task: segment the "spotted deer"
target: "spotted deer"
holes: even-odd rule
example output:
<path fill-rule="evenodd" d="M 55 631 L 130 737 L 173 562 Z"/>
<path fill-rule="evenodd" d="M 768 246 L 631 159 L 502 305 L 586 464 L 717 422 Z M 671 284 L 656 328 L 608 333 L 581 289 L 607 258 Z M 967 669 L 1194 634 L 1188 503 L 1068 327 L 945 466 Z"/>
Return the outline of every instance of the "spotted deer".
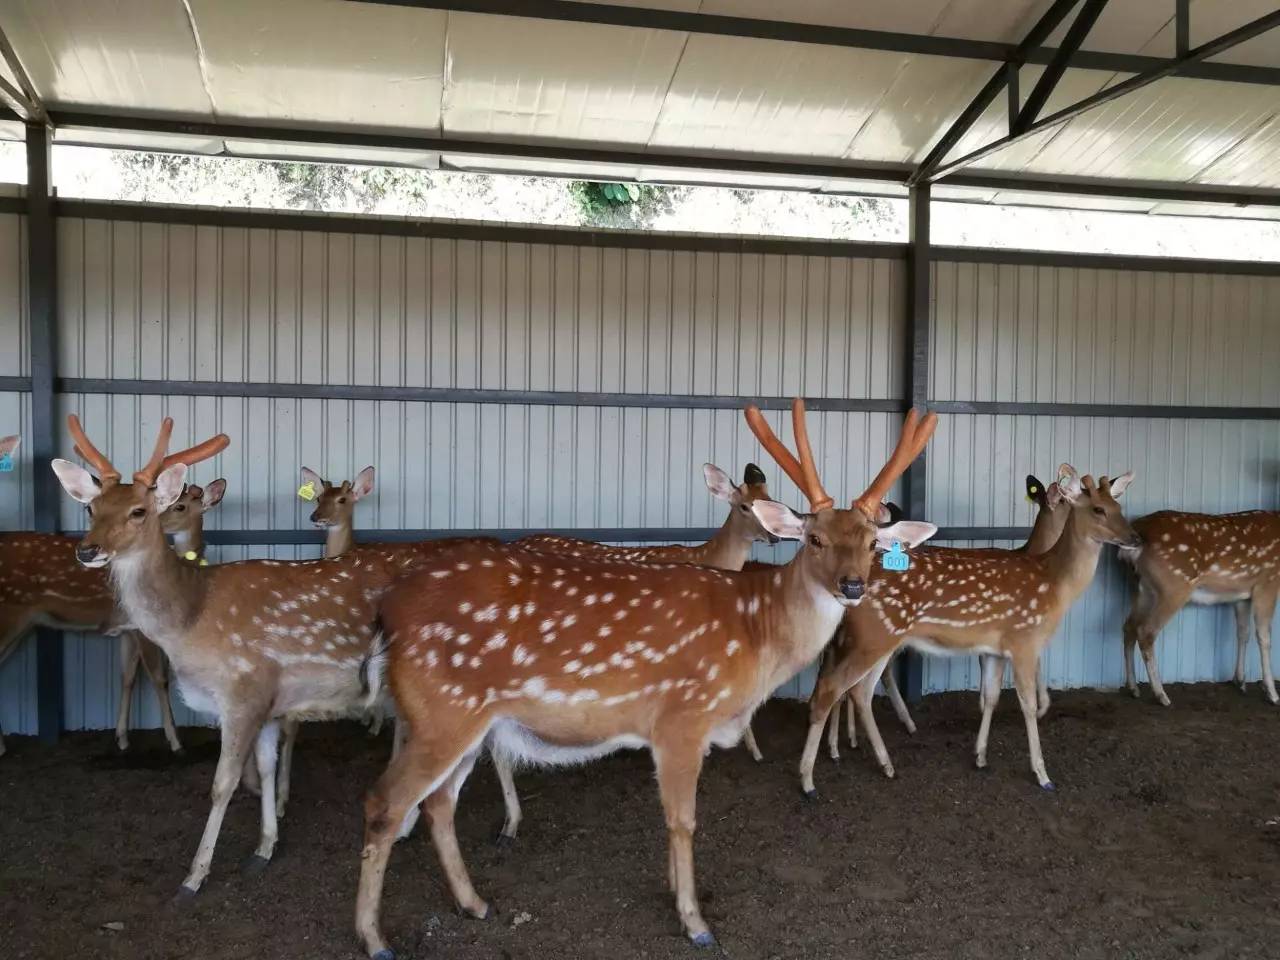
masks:
<path fill-rule="evenodd" d="M 223 433 L 180 453 L 166 454 L 173 420 L 164 419 L 151 459 L 126 484 L 110 461 L 91 444 L 74 415 L 67 422 L 82 458 L 99 471 L 101 480 L 66 459 L 52 464 L 66 492 L 89 509 L 89 528 L 75 550 L 81 565 L 107 569 L 123 614 L 167 653 L 184 699 L 194 709 L 217 716 L 221 732 L 221 748 L 213 784 L 211 809 L 197 853 L 177 895 L 183 899 L 193 896 L 207 877 L 220 828 L 249 751 L 253 751 L 262 774 L 261 827 L 258 847 L 245 868 L 260 872 L 272 857 L 278 830 L 273 787 L 280 719 L 290 717 L 341 716 L 364 710 L 382 694 L 383 642 L 376 630 L 378 605 L 388 586 L 440 547 L 436 543 L 354 548 L 339 558 L 292 562 L 257 560 L 206 566 L 185 562 L 167 547 L 158 516 L 180 497 L 188 466 L 214 456 L 230 443 Z"/>
<path fill-rule="evenodd" d="M 1245 665 L 1251 615 L 1254 621 L 1266 697 L 1272 704 L 1279 703 L 1271 663 L 1271 624 L 1280 587 L 1280 512 L 1256 511 L 1222 515 L 1161 511 L 1134 521 L 1133 526 L 1141 538 L 1142 545 L 1120 550 L 1120 557 L 1133 567 L 1137 580 L 1136 595 L 1123 629 L 1126 685 L 1135 698 L 1141 695 L 1135 678 L 1133 654 L 1135 646 L 1140 648 L 1153 694 L 1164 707 L 1171 704 L 1161 682 L 1155 657 L 1154 642 L 1160 631 L 1183 606 L 1232 603 L 1235 615 L 1237 647 L 1234 682 L 1243 692 L 1246 688 Z"/>
<path fill-rule="evenodd" d="M 120 750 L 128 750 L 132 693 L 140 666 L 146 672 L 159 702 L 165 735 L 173 752 L 181 754 L 182 748 L 176 732 L 169 695 L 169 664 L 162 650 L 135 629 L 119 629 L 118 624 L 110 623 L 102 632 L 119 634 L 119 658 L 121 673 L 121 690 L 116 722 L 116 742 Z M 203 516 L 220 503 L 225 493 L 226 480 L 218 478 L 205 488 L 189 483 L 174 504 L 160 515 L 162 531 L 172 537 L 174 551 L 187 562 L 204 564 Z M 66 563 L 90 573 L 76 561 L 74 555 L 74 538 L 67 537 Z M 123 619 L 112 597 L 113 619 Z M 107 582 L 106 572 L 98 569 L 97 574 Z"/>
<path fill-rule="evenodd" d="M 116 604 L 109 579 L 102 569 L 88 569 L 76 561 L 77 538 L 54 533 L 0 533 L 0 664 L 16 649 L 20 641 L 36 626 L 48 626 L 61 630 L 93 632 L 119 636 L 122 687 L 116 732 L 117 745 L 123 750 L 128 748 L 128 725 L 131 696 L 139 662 L 146 671 L 157 697 L 166 742 L 175 754 L 183 749 L 173 719 L 169 693 L 168 665 L 162 652 L 130 626 Z M 176 536 L 187 535 L 193 524 L 191 516 L 175 508 L 161 515 L 162 530 Z M 0 756 L 6 749 L 0 736 Z M 200 527 L 198 515 L 193 526 Z"/>
<path fill-rule="evenodd" d="M 975 752 L 976 766 L 984 769 L 991 717 L 999 697 L 1004 660 L 1012 663 L 1015 685 L 1026 728 L 1032 770 L 1042 789 L 1054 789 L 1043 762 L 1038 732 L 1038 669 L 1041 653 L 1064 615 L 1092 581 L 1103 544 L 1138 545 L 1139 539 L 1124 517 L 1117 500 L 1133 479 L 1132 473 L 1096 482 L 1063 463 L 1058 484 L 1062 496 L 1070 506 L 1061 535 L 1050 549 L 1036 556 L 1024 550 L 926 548 L 911 555 L 907 571 L 877 570 L 867 586 L 867 601 L 845 613 L 845 641 L 824 664 L 809 704 L 809 731 L 800 765 L 802 792 L 814 797 L 813 769 L 823 728 L 834 705 L 844 693 L 859 684 L 857 701 L 874 753 L 887 775 L 893 776 L 892 766 L 869 709 L 871 687 L 895 651 L 904 644 L 923 652 L 947 655 L 981 654 L 982 658 L 981 720 Z"/>
<path fill-rule="evenodd" d="M 454 832 L 454 811 L 460 790 L 485 744 L 529 762 L 555 765 L 581 763 L 626 747 L 651 750 L 668 828 L 668 879 L 685 933 L 699 946 L 715 942 L 696 901 L 693 867 L 696 786 L 706 751 L 738 743 L 753 712 L 776 687 L 814 659 L 832 635 L 845 610 L 861 601 L 877 543 L 919 543 L 937 531 L 931 524 L 905 522 L 877 528 L 881 498 L 930 437 L 937 417 L 908 415 L 895 454 L 852 508 L 837 510 L 819 482 L 805 427 L 802 401 L 792 408 L 798 460 L 777 440 L 757 408 L 746 411 L 750 427 L 809 499 L 813 513 L 801 516 L 773 501 L 753 501 L 752 513 L 773 536 L 803 541 L 791 563 L 777 568 L 737 572 L 679 565 L 550 556 L 512 545 L 463 544 L 394 586 L 380 611 L 388 640 L 388 674 L 406 739 L 365 801 L 365 830 L 355 924 L 370 957 L 392 959 L 378 922 L 382 888 L 394 836 L 409 809 L 421 802 L 450 890 L 464 912 L 483 918 L 489 910 L 471 885 Z"/>
<path fill-rule="evenodd" d="M 1056 482 L 1046 486 L 1033 475 L 1027 475 L 1025 482 L 1027 499 L 1036 506 L 1037 512 L 1028 541 L 1014 551 L 1035 555 L 1044 553 L 1055 544 L 1066 523 L 1069 509 Z M 856 719 L 861 685 L 869 682 L 864 678 L 837 701 L 832 710 L 827 730 L 829 756 L 834 760 L 839 761 L 838 733 L 842 701 L 846 708 L 846 729 L 849 746 L 856 749 Z M 898 715 L 909 733 L 915 734 L 916 728 L 902 699 L 894 677 L 894 656 L 886 665 L 880 679 Z M 1042 669 L 1038 672 L 1037 715 L 1042 718 L 1048 710 L 1050 699 L 1044 675 Z M 837 656 L 840 648 L 846 641 L 842 630 L 824 654 L 824 658 Z M 996 657 L 997 662 L 989 668 L 1000 670 L 1000 683 L 1003 683 L 1005 660 Z M 894 775 L 893 765 L 882 761 L 882 769 L 891 779 Z M 868 706 L 864 723 L 868 728 L 876 724 Z M 868 735 L 870 742 L 881 741 L 878 730 Z M 980 653 L 979 658 L 985 669 L 988 655 Z M 985 690 L 980 690 L 980 705 L 984 705 Z"/>

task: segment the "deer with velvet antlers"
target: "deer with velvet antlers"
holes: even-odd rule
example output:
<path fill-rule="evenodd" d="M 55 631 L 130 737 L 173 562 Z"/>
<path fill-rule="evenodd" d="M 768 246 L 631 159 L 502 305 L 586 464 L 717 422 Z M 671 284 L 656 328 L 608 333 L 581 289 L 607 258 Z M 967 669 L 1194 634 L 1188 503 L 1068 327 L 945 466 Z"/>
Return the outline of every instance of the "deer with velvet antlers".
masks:
<path fill-rule="evenodd" d="M 998 699 L 1005 660 L 1012 664 L 1016 691 L 1025 722 L 1032 771 L 1041 787 L 1054 789 L 1043 760 L 1038 733 L 1038 671 L 1041 654 L 1066 612 L 1092 581 L 1103 544 L 1131 547 L 1140 542 L 1116 501 L 1133 479 L 1132 473 L 1096 482 L 1063 463 L 1057 487 L 1070 508 L 1061 534 L 1051 548 L 1038 556 L 1022 550 L 925 548 L 911 555 L 909 569 L 900 572 L 878 571 L 868 585 L 866 602 L 845 614 L 845 640 L 825 662 L 809 704 L 810 726 L 800 766 L 802 791 L 814 796 L 813 770 L 823 727 L 833 706 L 846 691 L 862 683 L 858 710 L 878 759 L 891 777 L 892 767 L 869 711 L 869 688 L 896 650 L 905 643 L 923 652 L 947 655 L 982 654 L 981 721 L 975 751 L 976 766 L 984 769 L 991 718 Z"/>
<path fill-rule="evenodd" d="M 1280 513 L 1259 510 L 1219 516 L 1162 510 L 1133 522 L 1142 545 L 1120 550 L 1120 557 L 1132 565 L 1137 577 L 1137 591 L 1123 629 L 1126 685 L 1135 698 L 1140 695 L 1135 676 L 1133 657 L 1135 646 L 1140 648 L 1153 694 L 1163 706 L 1171 703 L 1162 685 L 1155 657 L 1155 640 L 1160 631 L 1187 602 L 1199 605 L 1233 604 L 1238 640 L 1233 681 L 1243 692 L 1246 688 L 1245 667 L 1251 615 L 1255 626 L 1265 695 L 1272 704 L 1279 703 L 1271 661 L 1271 625 L 1280 588 Z"/>
<path fill-rule="evenodd" d="M 142 630 L 168 654 L 185 701 L 195 709 L 217 716 L 221 732 L 221 748 L 213 784 L 211 809 L 201 842 L 178 897 L 192 897 L 206 879 L 225 812 L 250 751 L 255 754 L 262 781 L 260 839 L 245 867 L 254 873 L 265 867 L 273 852 L 278 833 L 274 782 L 280 718 L 343 715 L 364 710 L 381 695 L 383 644 L 376 630 L 378 604 L 388 586 L 437 548 L 435 544 L 355 548 L 336 559 L 292 562 L 254 560 L 203 567 L 183 561 L 167 548 L 158 516 L 180 497 L 188 466 L 213 456 L 230 443 L 222 433 L 188 450 L 166 454 L 173 420 L 164 419 L 152 457 L 129 483 L 89 441 L 74 415 L 67 420 L 81 457 L 100 472 L 100 480 L 68 460 L 55 460 L 52 464 L 65 490 L 88 508 L 91 524 L 75 551 L 80 562 L 90 568 L 108 567 L 118 602 L 129 622 Z"/>
<path fill-rule="evenodd" d="M 480 918 L 489 910 L 471 885 L 454 832 L 454 809 L 462 786 L 485 743 L 533 763 L 581 763 L 625 747 L 651 750 L 668 828 L 668 879 L 685 933 L 699 946 L 715 942 L 697 904 L 693 866 L 696 786 L 706 750 L 736 744 L 755 710 L 782 681 L 810 663 L 829 640 L 845 611 L 861 601 L 878 544 L 922 542 L 937 528 L 913 521 L 878 528 L 884 492 L 925 445 L 937 418 L 908 415 L 895 455 L 850 510 L 837 510 L 821 486 L 807 438 L 802 401 L 792 408 L 798 460 L 778 442 L 758 409 L 746 411 L 752 430 L 807 495 L 813 512 L 802 516 L 773 501 L 755 501 L 751 511 L 772 535 L 802 541 L 794 559 L 785 566 L 738 573 L 675 565 L 554 557 L 510 545 L 470 544 L 453 549 L 391 589 L 381 607 L 388 639 L 389 677 L 406 739 L 365 801 L 365 835 L 356 910 L 356 928 L 371 958 L 393 958 L 380 929 L 379 910 L 385 871 L 397 828 L 411 807 L 421 803 L 451 892 L 464 911 Z"/>

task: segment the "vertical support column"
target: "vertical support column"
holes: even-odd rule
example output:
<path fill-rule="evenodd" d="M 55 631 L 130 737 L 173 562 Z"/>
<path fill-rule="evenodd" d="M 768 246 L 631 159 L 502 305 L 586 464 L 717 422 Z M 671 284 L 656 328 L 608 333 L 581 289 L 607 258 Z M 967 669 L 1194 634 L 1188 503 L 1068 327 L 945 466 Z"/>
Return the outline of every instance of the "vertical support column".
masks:
<path fill-rule="evenodd" d="M 930 322 L 932 287 L 930 224 L 931 186 L 926 182 L 911 187 L 909 193 L 909 232 L 907 266 L 907 345 L 906 394 L 912 406 L 922 410 L 926 406 L 929 390 Z M 927 519 L 926 470 L 928 449 L 907 470 L 905 477 L 906 514 L 910 519 Z M 901 668 L 900 686 L 908 700 L 915 702 L 921 698 L 923 690 L 923 660 L 917 652 L 908 651 L 900 658 Z"/>
<path fill-rule="evenodd" d="M 1175 0 L 1175 55 L 1180 58 L 1186 56 L 1190 48 L 1190 0 Z"/>
<path fill-rule="evenodd" d="M 56 233 L 51 176 L 52 129 L 43 124 L 29 123 L 26 127 L 26 153 L 28 180 L 26 200 L 27 278 L 31 353 L 32 431 L 30 448 L 33 460 L 35 530 L 42 532 L 56 532 L 59 526 L 60 488 L 49 464 L 57 451 L 57 418 L 55 404 L 57 309 Z M 41 627 L 36 633 L 37 657 L 38 732 L 42 742 L 55 742 L 63 729 L 63 646 L 61 633 Z"/>

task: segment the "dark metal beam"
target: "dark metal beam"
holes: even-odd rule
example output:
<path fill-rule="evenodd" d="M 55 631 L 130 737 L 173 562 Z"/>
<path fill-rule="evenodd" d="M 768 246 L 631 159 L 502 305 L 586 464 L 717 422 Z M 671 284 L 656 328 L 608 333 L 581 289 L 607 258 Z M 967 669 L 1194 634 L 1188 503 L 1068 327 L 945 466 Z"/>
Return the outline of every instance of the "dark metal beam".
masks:
<path fill-rule="evenodd" d="M 928 178 L 934 181 L 1037 133 L 1070 120 L 1089 110 L 1136 91 L 1160 80 L 1178 74 L 1185 74 L 1187 67 L 1222 53 L 1280 25 L 1280 10 L 1276 10 L 1188 52 L 1185 56 L 1166 61 L 1164 65 L 1115 84 L 1062 110 L 1056 112 L 1007 137 L 1000 138 L 965 156 L 937 168 Z"/>
<path fill-rule="evenodd" d="M 30 392 L 31 388 L 31 378 L 27 377 L 13 376 L 0 376 L 0 392 Z"/>
<path fill-rule="evenodd" d="M 1021 415 L 1047 417 L 1164 419 L 1193 420 L 1280 420 L 1280 407 L 1236 407 L 1131 404 L 1114 404 L 990 401 L 930 401 L 929 407 L 943 414 Z"/>
<path fill-rule="evenodd" d="M 850 48 L 997 62 L 1008 62 L 1015 48 L 1013 44 L 969 39 L 863 29 L 780 20 L 772 20 L 603 3 L 560 0 L 350 0 L 383 5 L 631 27 L 711 35 L 785 41 Z M 1197 63 L 1188 67 L 1185 75 L 1204 79 L 1280 86 L 1280 68 L 1221 63 Z M 1139 74 L 1169 62 L 1163 57 L 1081 50 L 1072 65 L 1076 68 Z M 1027 53 L 1027 63 L 1048 64 L 1056 53 L 1054 48 L 1037 47 Z"/>
<path fill-rule="evenodd" d="M 935 246 L 931 254 L 935 262 L 981 263 L 1130 271 L 1276 277 L 1280 273 L 1280 264 L 1264 261 L 1236 261 L 1130 255 L 1096 254 L 969 247 Z"/>
<path fill-rule="evenodd" d="M 1107 4 L 1109 0 L 1084 0 L 1083 5 L 1064 38 L 1063 43 L 1041 75 L 1014 121 L 1011 135 L 1017 135 L 1034 123 L 1063 76 L 1071 62 Z"/>
<path fill-rule="evenodd" d="M 1007 123 L 1009 132 L 1012 132 L 1013 124 L 1020 110 L 1020 66 L 1014 63 L 1010 63 L 1005 66 L 1007 103 Z"/>
<path fill-rule="evenodd" d="M 26 126 L 27 190 L 26 194 L 27 286 L 30 334 L 31 435 L 28 442 L 33 464 L 34 527 L 36 531 L 51 532 L 58 530 L 61 490 L 50 465 L 57 452 L 56 381 L 57 285 L 56 228 L 51 177 L 52 130 L 45 125 L 32 123 Z M 61 633 L 40 627 L 36 632 L 37 711 L 39 736 L 48 743 L 56 740 L 61 733 L 63 718 L 63 647 Z"/>
<path fill-rule="evenodd" d="M 1011 110 L 1017 101 L 1017 72 L 1031 50 L 1041 46 L 1078 0 L 1056 0 L 1010 54 L 1005 65 L 996 71 L 933 147 L 908 179 L 908 184 L 912 185 L 927 177 L 945 158 L 980 118 L 1003 88 L 1009 91 Z"/>
<path fill-rule="evenodd" d="M 1190 0 L 1175 0 L 1175 56 L 1184 57 L 1190 49 Z"/>
<path fill-rule="evenodd" d="M 1044 175 L 970 171 L 947 175 L 945 185 L 990 190 L 1042 192 L 1070 195 L 1141 199 L 1157 201 L 1215 203 L 1237 206 L 1280 206 L 1280 190 L 1222 185 L 1164 181 L 1121 180 L 1063 175 Z"/>
<path fill-rule="evenodd" d="M 24 119 L 43 123 L 47 117 L 39 94 L 17 55 L 4 30 L 0 27 L 0 54 L 21 89 L 17 92 L 6 80 L 3 85 L 9 95 L 27 115 Z"/>

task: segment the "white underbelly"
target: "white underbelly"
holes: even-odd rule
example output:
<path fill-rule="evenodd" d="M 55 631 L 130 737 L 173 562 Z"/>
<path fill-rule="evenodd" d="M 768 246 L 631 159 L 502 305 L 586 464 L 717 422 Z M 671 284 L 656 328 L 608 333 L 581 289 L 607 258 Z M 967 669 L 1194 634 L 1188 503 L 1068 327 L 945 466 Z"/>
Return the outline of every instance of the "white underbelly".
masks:
<path fill-rule="evenodd" d="M 197 712 L 219 718 L 221 713 L 220 707 L 212 692 L 185 678 L 180 673 L 176 675 L 178 689 L 183 702 L 191 709 Z"/>
<path fill-rule="evenodd" d="M 926 637 L 918 636 L 909 636 L 904 643 L 919 652 L 940 656 L 955 656 L 988 655 L 1005 656 L 1005 653 L 989 645 L 982 645 L 974 647 L 957 648 L 944 646 Z"/>
<path fill-rule="evenodd" d="M 1236 602 L 1249 599 L 1250 595 L 1249 591 L 1217 591 L 1204 588 L 1195 588 L 1190 597 L 1189 602 L 1198 605 L 1213 605 L 1231 602 Z"/>
<path fill-rule="evenodd" d="M 566 746 L 547 742 L 527 727 L 511 719 L 503 719 L 495 723 L 491 731 L 489 744 L 492 751 L 512 760 L 519 765 L 536 766 L 566 766 L 583 764 L 623 749 L 637 749 L 649 747 L 648 741 L 636 735 L 623 735 L 592 744 Z"/>

